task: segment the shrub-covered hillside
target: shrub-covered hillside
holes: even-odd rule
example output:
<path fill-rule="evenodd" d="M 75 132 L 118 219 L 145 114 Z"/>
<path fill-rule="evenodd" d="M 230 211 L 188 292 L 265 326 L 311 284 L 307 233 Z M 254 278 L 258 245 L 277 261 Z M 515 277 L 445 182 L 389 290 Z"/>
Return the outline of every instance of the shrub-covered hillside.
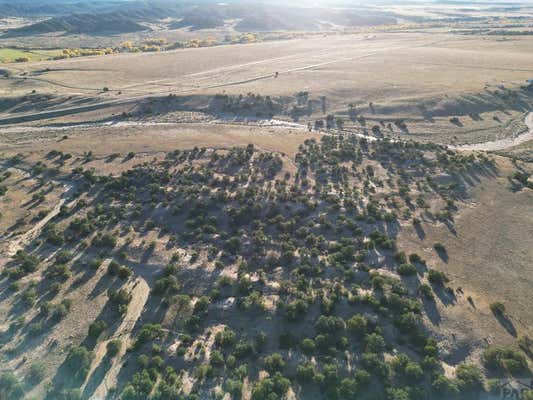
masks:
<path fill-rule="evenodd" d="M 479 177 L 497 172 L 495 164 L 483 154 L 461 154 L 439 146 L 365 139 L 354 135 L 324 136 L 303 142 L 294 160 L 281 153 L 268 152 L 250 145 L 225 149 L 198 148 L 169 152 L 165 158 L 136 164 L 119 174 L 105 175 L 83 167 L 94 157 L 89 152 L 74 167 L 68 154 L 52 151 L 44 161 L 30 166 L 24 159 L 10 160 L 11 168 L 25 169 L 44 185 L 51 181 L 68 186 L 61 207 L 38 215 L 43 227 L 18 245 L 2 271 L 2 296 L 12 296 L 9 325 L 0 336 L 2 356 L 11 372 L 0 374 L 0 389 L 9 399 L 42 393 L 46 398 L 195 399 L 216 398 L 253 399 L 309 398 L 340 399 L 398 399 L 459 398 L 482 391 L 485 371 L 493 375 L 526 373 L 529 365 L 521 350 L 492 347 L 484 353 L 484 367 L 447 358 L 441 350 L 441 339 L 424 322 L 436 299 L 454 297 L 447 275 L 429 266 L 419 254 L 404 252 L 395 242 L 402 224 L 412 224 L 422 232 L 425 224 L 441 221 L 453 228 L 454 215 Z M 83 304 L 101 295 L 100 308 L 79 316 Z M 57 355 L 52 362 L 33 359 L 45 347 Z M 49 338 L 59 329 L 72 341 L 54 341 Z M 48 194 L 43 188 L 32 201 L 41 202 Z M 447 248 L 436 243 L 434 251 L 445 257 Z M 453 376 L 443 367 L 455 363 Z M 118 163 L 136 158 L 132 152 Z"/>

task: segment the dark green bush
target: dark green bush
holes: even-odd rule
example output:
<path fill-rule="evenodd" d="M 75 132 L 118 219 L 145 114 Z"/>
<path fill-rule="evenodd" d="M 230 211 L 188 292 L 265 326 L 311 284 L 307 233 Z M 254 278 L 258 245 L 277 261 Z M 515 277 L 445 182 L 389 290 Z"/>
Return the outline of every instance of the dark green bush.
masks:
<path fill-rule="evenodd" d="M 107 324 L 102 320 L 97 320 L 90 324 L 88 332 L 89 337 L 96 339 L 107 329 Z"/>
<path fill-rule="evenodd" d="M 437 285 L 443 285 L 449 281 L 448 277 L 443 273 L 443 272 L 432 269 L 430 269 L 428 273 L 428 279 L 430 283 Z"/>
<path fill-rule="evenodd" d="M 459 388 L 463 390 L 472 391 L 476 391 L 481 390 L 483 383 L 483 376 L 480 370 L 476 365 L 470 364 L 460 364 L 456 369 L 456 376 Z"/>
<path fill-rule="evenodd" d="M 290 388 L 290 381 L 283 377 L 278 371 L 273 377 L 269 378 L 265 378 L 258 381 L 254 386 L 252 390 L 251 400 L 281 400 Z"/>
<path fill-rule="evenodd" d="M 265 368 L 268 372 L 272 374 L 275 372 L 280 372 L 284 369 L 285 365 L 285 362 L 281 354 L 277 353 L 274 353 L 269 356 L 265 358 L 264 362 Z"/>
<path fill-rule="evenodd" d="M 70 372 L 75 379 L 79 382 L 83 382 L 85 379 L 90 369 L 91 363 L 94 357 L 94 354 L 86 348 L 82 346 L 73 346 L 70 350 L 68 354 L 64 363 L 65 369 Z"/>
<path fill-rule="evenodd" d="M 42 381 L 45 377 L 47 372 L 47 368 L 45 363 L 41 361 L 31 363 L 27 377 L 28 382 L 33 385 L 36 385 Z"/>
<path fill-rule="evenodd" d="M 515 375 L 515 374 L 528 373 L 528 366 L 527 361 L 523 353 L 516 349 L 501 347 L 490 347 L 484 351 L 482 358 L 483 362 L 487 368 L 502 374 L 507 373 Z"/>
<path fill-rule="evenodd" d="M 24 398 L 24 387 L 17 376 L 11 372 L 2 372 L 0 375 L 0 398 L 8 400 L 16 400 Z"/>
<path fill-rule="evenodd" d="M 120 339 L 116 339 L 109 341 L 106 346 L 106 355 L 111 358 L 115 357 L 120 351 L 122 346 L 122 343 Z"/>
<path fill-rule="evenodd" d="M 409 276 L 416 275 L 417 271 L 416 267 L 411 264 L 407 263 L 403 263 L 405 264 L 401 264 L 398 268 L 398 273 L 401 275 L 405 276 Z"/>

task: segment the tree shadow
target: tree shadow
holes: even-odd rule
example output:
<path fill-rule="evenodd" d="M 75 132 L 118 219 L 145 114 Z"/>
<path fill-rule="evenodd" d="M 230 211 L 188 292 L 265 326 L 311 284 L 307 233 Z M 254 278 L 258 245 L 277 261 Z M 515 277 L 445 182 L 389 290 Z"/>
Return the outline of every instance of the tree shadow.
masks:
<path fill-rule="evenodd" d="M 420 240 L 424 240 L 426 236 L 425 232 L 422 226 L 422 224 L 416 223 L 418 224 L 414 224 L 414 228 L 417 235 Z"/>
<path fill-rule="evenodd" d="M 517 332 L 515 327 L 513 323 L 508 316 L 502 313 L 494 312 L 493 313 L 493 314 L 502 327 L 513 337 L 517 337 Z"/>
<path fill-rule="evenodd" d="M 447 220 L 443 222 L 449 231 L 451 233 L 455 236 L 457 236 L 457 231 L 454 226 L 453 221 L 449 219 L 447 219 Z M 447 262 L 448 260 L 448 256 L 446 251 L 444 249 L 444 257 L 439 254 L 439 256 L 443 261 Z"/>
<path fill-rule="evenodd" d="M 433 325 L 437 326 L 439 325 L 441 321 L 441 317 L 436 305 L 434 299 L 429 299 L 425 298 L 422 302 L 427 316 Z"/>
<path fill-rule="evenodd" d="M 445 248 L 441 247 L 435 249 L 436 252 L 439 257 L 443 262 L 448 263 L 449 259 L 448 253 L 447 252 Z"/>
<path fill-rule="evenodd" d="M 475 121 L 483 121 L 483 118 L 477 113 L 470 113 L 468 114 L 471 119 Z"/>
<path fill-rule="evenodd" d="M 468 296 L 467 299 L 468 303 L 475 309 L 477 308 L 472 297 Z"/>
<path fill-rule="evenodd" d="M 98 366 L 89 377 L 86 385 L 82 395 L 82 399 L 90 399 L 93 395 L 95 391 L 101 383 L 110 369 L 112 365 L 112 359 L 106 355 L 102 360 Z"/>
<path fill-rule="evenodd" d="M 434 292 L 440 300 L 445 306 L 454 305 L 457 301 L 457 299 L 452 288 L 434 284 L 431 284 L 432 287 Z"/>
<path fill-rule="evenodd" d="M 103 273 L 100 279 L 94 287 L 91 292 L 88 296 L 89 299 L 93 299 L 102 293 L 106 290 L 111 289 L 109 288 L 120 286 L 116 284 L 117 280 L 115 279 L 111 279 L 111 278 L 106 271 L 105 273 Z M 100 268 L 106 268 L 107 270 L 107 264 L 106 262 L 106 266 L 100 266 Z"/>
<path fill-rule="evenodd" d="M 77 389 L 83 384 L 83 380 L 80 378 L 76 378 L 75 374 L 78 371 L 72 371 L 68 365 L 67 360 L 65 360 L 59 367 L 55 375 L 52 380 L 51 384 L 52 390 L 48 391 L 45 398 L 47 400 L 57 400 L 58 398 L 62 398 L 61 393 L 62 391 L 72 389 Z"/>

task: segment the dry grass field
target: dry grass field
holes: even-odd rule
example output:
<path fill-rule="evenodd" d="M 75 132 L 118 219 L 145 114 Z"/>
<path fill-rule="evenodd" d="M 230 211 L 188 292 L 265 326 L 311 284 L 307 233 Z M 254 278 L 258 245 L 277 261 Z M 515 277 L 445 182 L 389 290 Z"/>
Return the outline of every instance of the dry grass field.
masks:
<path fill-rule="evenodd" d="M 0 81 L 0 92 L 14 100 L 0 111 L 5 123 L 37 121 L 32 125 L 45 123 L 72 122 L 92 121 L 89 114 L 84 121 L 83 112 L 92 113 L 100 118 L 114 118 L 151 98 L 160 98 L 164 104 L 166 95 L 178 96 L 165 110 L 152 110 L 159 120 L 170 112 L 198 111 L 213 115 L 208 108 L 214 95 L 239 96 L 249 94 L 266 96 L 286 104 L 285 109 L 277 118 L 292 120 L 289 102 L 299 93 L 308 92 L 309 99 L 324 105 L 297 119 L 302 125 L 331 113 L 349 122 L 350 106 L 366 119 L 368 128 L 377 123 L 385 124 L 399 120 L 405 121 L 407 129 L 402 131 L 389 128 L 394 136 L 406 134 L 415 139 L 458 144 L 483 142 L 517 136 L 525 130 L 523 121 L 531 105 L 532 93 L 523 89 L 533 74 L 532 38 L 528 36 L 507 38 L 417 33 L 339 35 L 282 41 L 181 50 L 150 54 L 123 54 L 8 66 L 10 76 Z M 34 90 L 39 94 L 49 96 L 49 100 L 24 99 Z M 56 113 L 39 115 L 43 111 Z"/>
<path fill-rule="evenodd" d="M 481 92 L 488 86 L 524 84 L 533 74 L 530 37 L 507 38 L 415 33 L 403 34 L 377 34 L 336 35 L 306 39 L 180 50 L 155 54 L 125 54 L 60 61 L 34 63 L 14 67 L 17 72 L 25 74 L 27 85 L 49 89 L 64 94 L 99 92 L 104 86 L 131 95 L 149 94 L 215 93 L 225 90 L 235 94 L 251 92 L 274 96 L 292 95 L 297 92 L 306 90 L 346 102 L 355 101 L 393 102 L 405 98 L 434 97 L 438 94 L 465 94 Z M 16 80 L 3 82 L 3 94 L 16 93 L 25 87 Z M 281 74 L 274 80 L 275 71 Z"/>

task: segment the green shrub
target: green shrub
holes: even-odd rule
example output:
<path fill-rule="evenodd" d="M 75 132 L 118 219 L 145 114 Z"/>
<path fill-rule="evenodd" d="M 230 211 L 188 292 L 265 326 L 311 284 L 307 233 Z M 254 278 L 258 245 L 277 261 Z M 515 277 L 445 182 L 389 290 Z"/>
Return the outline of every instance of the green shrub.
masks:
<path fill-rule="evenodd" d="M 290 381 L 283 377 L 278 371 L 273 377 L 269 378 L 264 378 L 258 381 L 254 386 L 252 390 L 251 400 L 281 400 L 286 394 L 290 387 Z"/>
<path fill-rule="evenodd" d="M 387 388 L 385 391 L 387 400 L 409 400 L 412 398 L 406 388 Z"/>
<path fill-rule="evenodd" d="M 122 345 L 122 343 L 120 339 L 115 339 L 110 341 L 109 341 L 106 346 L 106 354 L 109 358 L 113 358 L 114 357 L 120 352 Z"/>
<path fill-rule="evenodd" d="M 533 400 L 533 390 L 527 390 L 523 392 L 522 393 L 522 400 Z"/>
<path fill-rule="evenodd" d="M 450 281 L 449 280 L 448 278 L 443 272 L 432 269 L 430 269 L 428 273 L 428 280 L 433 284 L 437 285 L 441 285 L 441 286 Z"/>
<path fill-rule="evenodd" d="M 28 382 L 29 382 L 33 385 L 35 385 L 39 383 L 45 378 L 47 370 L 46 364 L 41 361 L 31 363 L 27 377 Z"/>
<path fill-rule="evenodd" d="M 44 230 L 48 242 L 56 246 L 62 246 L 65 242 L 64 232 L 59 231 L 59 227 L 58 227 L 54 224 L 49 223 L 45 228 Z"/>
<path fill-rule="evenodd" d="M 215 337 L 215 343 L 220 346 L 223 347 L 229 347 L 235 344 L 236 340 L 236 337 L 235 332 L 230 329 L 231 328 L 226 327 L 223 331 L 217 333 Z"/>
<path fill-rule="evenodd" d="M 473 391 L 477 391 L 481 389 L 483 384 L 483 376 L 481 372 L 477 366 L 472 364 L 460 364 L 456 369 L 456 377 L 458 382 L 458 386 L 463 390 Z"/>
<path fill-rule="evenodd" d="M 210 359 L 210 364 L 214 367 L 220 367 L 224 365 L 224 358 L 223 354 L 219 351 L 218 350 L 214 350 L 211 354 Z"/>
<path fill-rule="evenodd" d="M 98 269 L 101 265 L 103 263 L 103 259 L 102 259 L 98 257 L 93 259 L 87 264 L 92 268 L 95 269 Z"/>
<path fill-rule="evenodd" d="M 114 260 L 112 260 L 109 264 L 108 269 L 108 273 L 112 276 L 117 276 L 122 279 L 125 279 L 129 278 L 132 274 L 132 270 L 128 267 L 120 264 Z"/>
<path fill-rule="evenodd" d="M 29 336 L 37 336 L 44 332 L 45 328 L 43 322 L 33 322 L 35 323 L 31 323 L 28 327 L 28 332 Z"/>
<path fill-rule="evenodd" d="M 314 382 L 313 381 L 316 373 L 314 364 L 310 362 L 302 362 L 297 366 L 296 375 L 299 382 L 303 384 Z"/>
<path fill-rule="evenodd" d="M 315 352 L 316 346 L 315 341 L 309 338 L 304 338 L 306 339 L 303 339 L 300 346 L 302 350 L 305 354 L 310 355 Z"/>
<path fill-rule="evenodd" d="M 143 369 L 141 372 L 137 372 L 133 377 L 131 381 L 126 385 L 123 391 L 120 396 L 120 400 L 136 400 L 147 399 L 151 393 L 155 385 L 155 379 L 153 379 L 147 370 Z"/>
<path fill-rule="evenodd" d="M 89 337 L 96 339 L 101 335 L 101 333 L 107 329 L 107 324 L 102 320 L 97 320 L 90 324 L 88 332 Z"/>
<path fill-rule="evenodd" d="M 394 257 L 395 261 L 399 264 L 403 264 L 407 262 L 407 257 L 404 251 L 396 253 Z"/>
<path fill-rule="evenodd" d="M 528 365 L 525 356 L 518 350 L 510 348 L 500 347 L 490 347 L 484 351 L 482 359 L 487 368 L 500 373 L 520 374 L 528 372 Z"/>
<path fill-rule="evenodd" d="M 434 299 L 433 291 L 432 290 L 430 286 L 426 284 L 421 284 L 418 288 L 418 293 L 425 298 L 430 300 Z"/>
<path fill-rule="evenodd" d="M 239 359 L 243 358 L 248 357 L 254 354 L 254 350 L 253 346 L 249 343 L 243 342 L 239 342 L 235 347 L 235 351 L 234 353 L 235 357 Z"/>
<path fill-rule="evenodd" d="M 315 328 L 317 332 L 334 334 L 341 333 L 345 329 L 346 325 L 342 318 L 334 316 L 329 316 L 321 315 L 315 324 Z"/>
<path fill-rule="evenodd" d="M 451 397 L 456 394 L 457 394 L 459 390 L 456 383 L 452 380 L 443 375 L 437 375 L 432 382 L 432 391 L 444 398 Z"/>
<path fill-rule="evenodd" d="M 302 317 L 307 311 L 309 307 L 309 305 L 303 300 L 299 299 L 294 301 L 293 301 L 287 305 L 285 310 L 285 314 L 288 319 L 292 321 L 296 320 Z"/>
<path fill-rule="evenodd" d="M 162 337 L 163 333 L 163 330 L 160 324 L 145 324 L 141 329 L 137 337 L 134 347 L 137 349 L 141 347 L 144 344 L 154 339 Z"/>
<path fill-rule="evenodd" d="M 0 375 L 0 399 L 12 400 L 16 400 L 24 398 L 24 387 L 16 375 L 11 372 L 2 372 Z"/>
<path fill-rule="evenodd" d="M 398 273 L 401 275 L 405 276 L 409 276 L 416 275 L 417 271 L 416 267 L 409 263 L 403 263 L 405 264 L 401 264 L 398 268 Z"/>
<path fill-rule="evenodd" d="M 112 234 L 108 233 L 99 233 L 93 238 L 92 243 L 92 245 L 96 247 L 104 247 L 113 248 L 116 246 L 117 242 L 116 238 Z"/>
<path fill-rule="evenodd" d="M 259 351 L 263 350 L 267 342 L 267 334 L 264 332 L 260 332 L 256 335 L 255 340 L 256 350 Z"/>
<path fill-rule="evenodd" d="M 268 372 L 272 374 L 275 372 L 281 372 L 284 368 L 285 366 L 285 362 L 281 354 L 277 353 L 274 353 L 264 359 L 265 368 Z"/>
<path fill-rule="evenodd" d="M 125 314 L 127 309 L 127 305 L 131 302 L 132 296 L 126 289 L 122 288 L 117 291 L 112 289 L 109 293 L 109 297 L 110 301 L 118 310 L 121 314 Z"/>
<path fill-rule="evenodd" d="M 64 365 L 67 371 L 69 371 L 78 382 L 83 382 L 85 379 L 90 369 L 91 363 L 94 357 L 94 354 L 86 348 L 82 346 L 73 346 L 70 350 L 65 360 Z"/>
<path fill-rule="evenodd" d="M 379 353 L 385 350 L 386 346 L 386 343 L 384 339 L 380 334 L 376 333 L 371 333 L 373 334 L 367 334 L 365 337 L 365 347 L 366 351 L 374 353 Z"/>
<path fill-rule="evenodd" d="M 70 268 L 65 264 L 55 264 L 47 270 L 47 274 L 51 277 L 59 278 L 63 280 L 65 280 L 69 278 L 71 274 Z"/>
<path fill-rule="evenodd" d="M 356 314 L 349 319 L 346 323 L 348 331 L 354 335 L 361 337 L 367 333 L 368 325 L 368 321 L 364 316 L 360 314 Z"/>
<path fill-rule="evenodd" d="M 18 292 L 20 290 L 21 286 L 19 282 L 11 282 L 9 286 L 9 290 L 13 292 Z"/>
<path fill-rule="evenodd" d="M 35 288 L 29 288 L 29 289 L 23 292 L 21 296 L 21 298 L 23 302 L 27 307 L 31 307 L 35 304 L 37 297 L 37 292 Z"/>
<path fill-rule="evenodd" d="M 70 310 L 71 306 L 71 300 L 69 299 L 63 299 L 60 304 L 55 305 L 52 309 L 51 319 L 56 322 L 60 321 L 61 320 L 67 316 Z"/>
<path fill-rule="evenodd" d="M 412 263 L 418 263 L 423 264 L 424 262 L 422 258 L 417 254 L 415 253 L 409 255 L 409 261 Z"/>
<path fill-rule="evenodd" d="M 55 258 L 58 263 L 63 264 L 68 262 L 73 259 L 73 254 L 69 251 L 63 250 L 58 252 Z"/>
<path fill-rule="evenodd" d="M 242 394 L 243 384 L 241 381 L 234 379 L 227 379 L 224 383 L 224 387 L 226 391 L 232 395 L 234 399 L 236 399 L 241 398 Z"/>
<path fill-rule="evenodd" d="M 14 257 L 15 262 L 27 273 L 35 272 L 39 265 L 40 261 L 38 257 L 29 254 L 22 250 L 18 250 Z"/>

